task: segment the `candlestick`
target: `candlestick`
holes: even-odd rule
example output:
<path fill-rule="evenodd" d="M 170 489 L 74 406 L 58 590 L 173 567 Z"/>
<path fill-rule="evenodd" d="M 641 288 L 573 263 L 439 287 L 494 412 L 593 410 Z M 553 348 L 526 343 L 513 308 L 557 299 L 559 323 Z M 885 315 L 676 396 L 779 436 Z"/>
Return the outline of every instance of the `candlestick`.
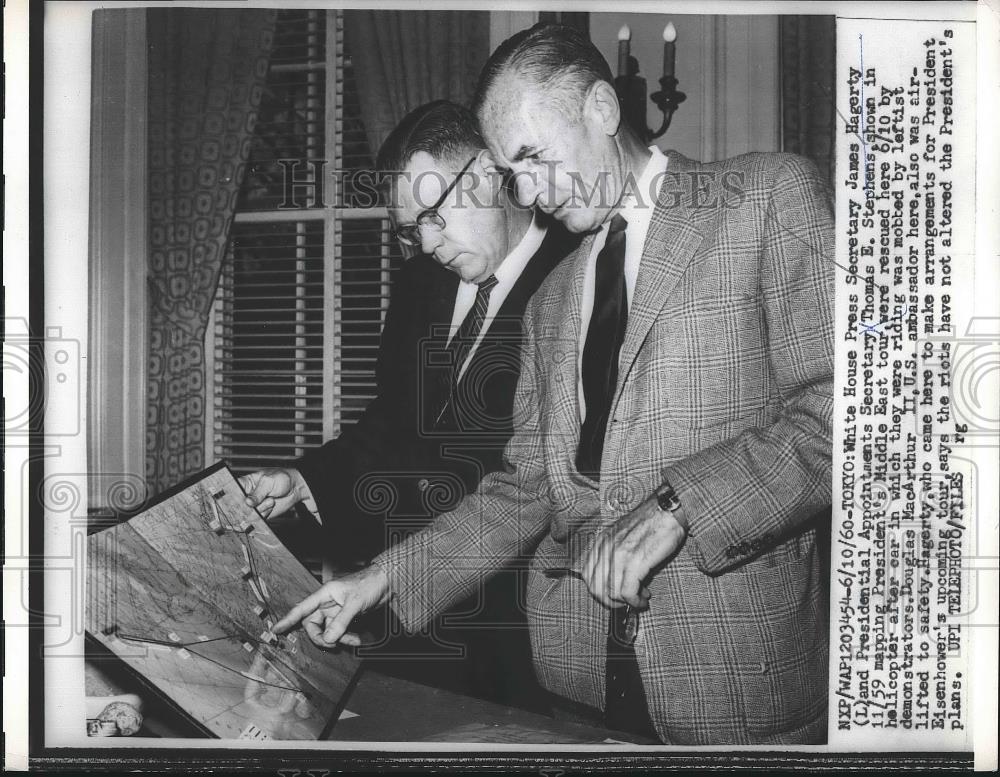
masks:
<path fill-rule="evenodd" d="M 678 83 L 674 75 L 676 28 L 669 22 L 663 30 L 664 48 L 663 76 L 659 80 L 660 89 L 649 97 L 663 115 L 659 129 L 654 131 L 647 126 L 646 115 L 646 81 L 639 73 L 639 62 L 629 54 L 631 32 L 628 25 L 623 25 L 618 33 L 619 47 L 618 75 L 614 80 L 614 86 L 622 108 L 622 118 L 625 124 L 631 127 L 642 140 L 647 143 L 660 137 L 669 129 L 674 112 L 687 96 L 677 89 Z"/>
<path fill-rule="evenodd" d="M 663 31 L 664 46 L 663 77 L 673 77 L 675 66 L 675 53 L 677 33 L 673 22 L 668 22 Z"/>
<path fill-rule="evenodd" d="M 628 67 L 628 59 L 630 51 L 630 40 L 631 34 L 630 29 L 627 24 L 621 27 L 618 33 L 618 39 L 619 43 L 618 50 L 618 75 L 621 76 L 627 75 Z"/>

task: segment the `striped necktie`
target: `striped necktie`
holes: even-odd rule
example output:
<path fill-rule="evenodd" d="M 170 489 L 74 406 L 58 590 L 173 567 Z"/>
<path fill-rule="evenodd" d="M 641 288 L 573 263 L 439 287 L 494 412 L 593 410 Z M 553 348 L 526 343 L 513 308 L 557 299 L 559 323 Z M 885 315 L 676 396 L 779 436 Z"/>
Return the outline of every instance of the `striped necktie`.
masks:
<path fill-rule="evenodd" d="M 499 283 L 495 275 L 491 275 L 478 286 L 475 301 L 473 306 L 467 314 L 449 344 L 447 350 L 450 356 L 449 363 L 453 365 L 453 383 L 457 383 L 460 372 L 479 336 L 489 307 L 489 300 L 492 289 Z"/>

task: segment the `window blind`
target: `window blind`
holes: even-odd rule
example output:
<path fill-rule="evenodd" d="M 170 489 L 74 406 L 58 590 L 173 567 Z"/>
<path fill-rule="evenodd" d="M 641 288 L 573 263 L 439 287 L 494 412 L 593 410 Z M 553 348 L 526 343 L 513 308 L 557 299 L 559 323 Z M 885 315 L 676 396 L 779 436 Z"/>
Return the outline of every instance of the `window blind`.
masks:
<path fill-rule="evenodd" d="M 331 172 L 371 169 L 373 159 L 361 119 L 357 87 L 350 61 L 344 54 L 342 16 L 340 11 L 291 10 L 279 12 L 273 53 L 250 158 L 209 327 L 210 433 L 207 443 L 210 460 L 224 458 L 237 473 L 288 462 L 339 433 L 343 427 L 356 421 L 375 394 L 375 374 L 380 335 L 389 302 L 392 274 L 403 261 L 397 243 L 392 240 L 384 208 L 345 209 L 333 194 L 345 176 L 333 177 Z M 312 177 L 307 160 L 326 159 L 325 207 L 282 209 L 285 171 L 279 160 L 300 160 L 299 176 Z M 296 198 L 312 203 L 308 193 Z"/>

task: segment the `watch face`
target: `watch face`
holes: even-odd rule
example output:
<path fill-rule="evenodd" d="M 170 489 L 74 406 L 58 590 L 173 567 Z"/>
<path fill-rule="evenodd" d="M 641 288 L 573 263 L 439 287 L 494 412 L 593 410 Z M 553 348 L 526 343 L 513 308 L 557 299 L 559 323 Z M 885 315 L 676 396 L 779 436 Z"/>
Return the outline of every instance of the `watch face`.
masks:
<path fill-rule="evenodd" d="M 675 492 L 672 487 L 667 486 L 657 493 L 657 502 L 660 509 L 670 511 L 676 510 L 681 505 L 677 497 Z"/>

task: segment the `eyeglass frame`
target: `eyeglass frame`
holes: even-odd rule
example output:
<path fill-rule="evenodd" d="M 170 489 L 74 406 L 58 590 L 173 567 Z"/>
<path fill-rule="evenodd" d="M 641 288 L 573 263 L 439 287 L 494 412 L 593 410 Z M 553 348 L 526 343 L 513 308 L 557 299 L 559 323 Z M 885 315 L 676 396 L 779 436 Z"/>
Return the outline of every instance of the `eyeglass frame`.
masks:
<path fill-rule="evenodd" d="M 461 178 L 476 160 L 478 155 L 471 158 L 432 206 L 419 212 L 413 223 L 404 225 L 393 230 L 393 236 L 400 242 L 408 246 L 420 246 L 420 235 L 419 231 L 421 227 L 431 227 L 440 232 L 446 227 L 447 223 L 444 218 L 440 215 L 439 211 L 448 196 L 454 189 Z M 404 235 L 404 231 L 410 232 L 414 235 L 413 239 Z M 427 223 L 428 218 L 432 221 Z"/>

